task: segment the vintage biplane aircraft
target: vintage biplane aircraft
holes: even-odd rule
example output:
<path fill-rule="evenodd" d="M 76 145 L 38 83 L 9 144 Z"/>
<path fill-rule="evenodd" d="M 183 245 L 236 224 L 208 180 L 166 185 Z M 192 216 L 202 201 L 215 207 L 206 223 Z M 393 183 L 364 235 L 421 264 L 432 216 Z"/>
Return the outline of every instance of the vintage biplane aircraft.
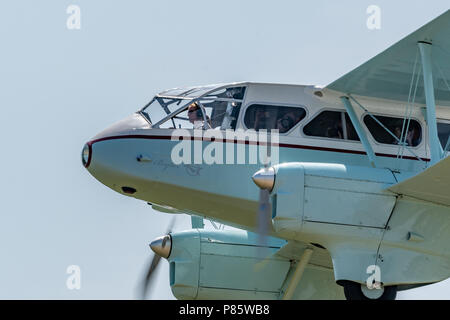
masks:
<path fill-rule="evenodd" d="M 148 202 L 154 209 L 171 214 L 188 214 L 192 216 L 192 229 L 168 234 L 153 241 L 150 246 L 156 254 L 146 281 L 162 256 L 170 263 L 170 286 L 176 298 L 187 299 L 395 299 L 397 292 L 442 281 L 450 277 L 450 158 L 446 158 L 450 146 L 450 10 L 442 15 L 357 68 L 325 87 L 244 82 L 167 90 L 158 94 L 142 109 L 93 137 L 82 149 L 82 163 L 95 178 L 118 193 Z M 238 162 L 236 149 L 242 148 L 249 159 L 256 146 L 265 149 L 265 160 Z M 237 230 L 208 230 L 203 228 L 204 218 L 241 229 Z M 264 142 L 252 133 L 274 129 L 279 131 Z M 183 161 L 174 160 L 174 151 Z M 271 161 L 276 150 L 278 159 Z M 193 150 L 180 149 L 180 144 Z M 218 155 L 232 161 L 222 161 Z"/>

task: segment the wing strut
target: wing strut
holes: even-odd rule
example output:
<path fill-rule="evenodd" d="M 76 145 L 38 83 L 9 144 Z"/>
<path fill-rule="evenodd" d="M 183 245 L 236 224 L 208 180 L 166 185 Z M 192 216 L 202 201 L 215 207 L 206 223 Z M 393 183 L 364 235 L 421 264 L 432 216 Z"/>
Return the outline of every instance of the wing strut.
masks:
<path fill-rule="evenodd" d="M 443 154 L 443 150 L 438 137 L 436 117 L 436 107 L 434 89 L 432 69 L 432 60 L 431 56 L 432 50 L 432 44 L 429 42 L 419 41 L 418 44 L 422 60 L 423 74 L 425 93 L 427 116 L 427 121 L 429 141 L 431 156 L 431 163 L 432 165 L 440 161 Z"/>
<path fill-rule="evenodd" d="M 313 248 L 306 248 L 301 258 L 298 262 L 294 273 L 286 291 L 283 297 L 283 300 L 290 300 L 292 297 L 294 293 L 297 286 L 301 279 L 303 274 L 306 267 L 309 262 L 313 252 Z"/>
<path fill-rule="evenodd" d="M 355 129 L 362 143 L 369 158 L 370 163 L 375 169 L 376 165 L 376 156 L 372 148 L 365 132 L 361 125 L 350 101 L 348 97 L 343 96 L 341 99 L 345 107 Z"/>

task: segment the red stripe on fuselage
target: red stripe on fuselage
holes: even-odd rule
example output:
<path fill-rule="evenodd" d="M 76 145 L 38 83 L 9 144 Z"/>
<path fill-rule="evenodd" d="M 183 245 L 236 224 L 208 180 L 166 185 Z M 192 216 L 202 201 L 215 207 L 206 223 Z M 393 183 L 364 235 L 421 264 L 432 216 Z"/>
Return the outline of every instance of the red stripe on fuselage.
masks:
<path fill-rule="evenodd" d="M 277 146 L 287 148 L 300 149 L 320 151 L 341 153 L 362 155 L 366 155 L 366 152 L 362 151 L 345 149 L 341 149 L 324 147 L 303 145 L 281 143 L 277 144 L 274 143 L 273 146 Z M 112 136 L 96 139 L 88 142 L 91 146 L 95 143 L 103 141 L 111 140 L 126 139 L 139 139 L 162 140 L 172 140 L 172 136 L 144 135 L 121 135 L 117 136 Z M 189 140 L 206 141 L 212 141 L 230 143 L 250 144 L 267 145 L 267 143 L 250 142 L 246 140 L 245 141 L 239 140 L 215 139 L 199 137 L 183 137 L 181 138 L 189 138 Z M 376 153 L 376 156 L 393 158 L 397 158 L 397 155 L 392 154 Z M 413 160 L 419 160 L 418 158 L 409 156 L 403 156 L 402 159 Z M 420 160 L 428 162 L 431 159 L 424 158 L 420 158 Z"/>

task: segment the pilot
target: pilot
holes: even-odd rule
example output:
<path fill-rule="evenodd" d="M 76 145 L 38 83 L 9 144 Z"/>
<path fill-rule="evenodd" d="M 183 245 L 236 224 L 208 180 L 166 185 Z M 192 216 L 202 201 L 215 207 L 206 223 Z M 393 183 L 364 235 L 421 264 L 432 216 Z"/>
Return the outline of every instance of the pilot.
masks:
<path fill-rule="evenodd" d="M 198 103 L 194 102 L 195 103 L 190 104 L 188 108 L 188 116 L 189 120 L 193 125 L 193 129 L 202 129 L 205 127 L 204 124 L 203 113 Z M 207 129 L 211 128 L 211 124 L 207 123 Z"/>

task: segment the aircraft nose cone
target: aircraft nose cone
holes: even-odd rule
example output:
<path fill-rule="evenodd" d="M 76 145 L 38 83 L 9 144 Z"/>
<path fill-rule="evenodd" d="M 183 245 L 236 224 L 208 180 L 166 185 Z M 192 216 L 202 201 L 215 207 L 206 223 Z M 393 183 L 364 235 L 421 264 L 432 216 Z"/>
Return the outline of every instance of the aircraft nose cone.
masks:
<path fill-rule="evenodd" d="M 275 180 L 275 172 L 274 168 L 270 167 L 271 168 L 265 168 L 258 171 L 251 177 L 253 181 L 259 188 L 264 189 L 271 191 L 273 188 Z"/>
<path fill-rule="evenodd" d="M 85 168 L 88 168 L 90 164 L 92 155 L 92 150 L 91 143 L 86 143 L 83 148 L 82 151 L 81 155 L 82 163 Z"/>
<path fill-rule="evenodd" d="M 155 253 L 156 254 L 164 258 L 168 258 L 170 256 L 172 244 L 171 241 L 171 236 L 169 235 L 164 235 L 166 236 L 159 237 L 154 240 L 150 243 L 150 247 Z"/>

